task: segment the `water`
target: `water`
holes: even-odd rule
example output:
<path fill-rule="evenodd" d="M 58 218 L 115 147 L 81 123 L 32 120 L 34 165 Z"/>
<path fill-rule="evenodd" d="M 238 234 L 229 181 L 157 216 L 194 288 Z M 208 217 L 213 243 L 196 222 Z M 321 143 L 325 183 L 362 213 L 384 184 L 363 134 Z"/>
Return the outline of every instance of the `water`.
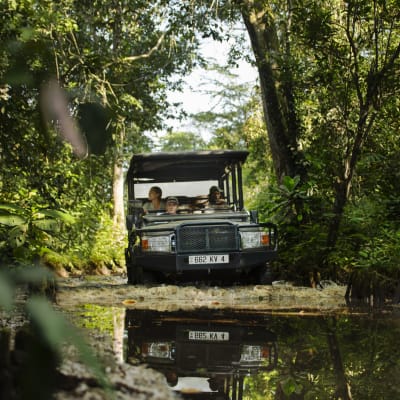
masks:
<path fill-rule="evenodd" d="M 113 350 L 118 357 L 134 365 L 145 363 L 148 367 L 160 371 L 171 389 L 181 393 L 183 398 L 194 399 L 268 399 L 280 400 L 287 399 L 358 399 L 363 400 L 400 399 L 400 319 L 391 313 L 342 313 L 320 315 L 308 313 L 270 313 L 241 310 L 219 310 L 201 309 L 194 311 L 180 311 L 168 312 L 93 306 L 85 306 L 79 310 L 78 323 L 93 330 L 105 329 L 113 340 Z"/>

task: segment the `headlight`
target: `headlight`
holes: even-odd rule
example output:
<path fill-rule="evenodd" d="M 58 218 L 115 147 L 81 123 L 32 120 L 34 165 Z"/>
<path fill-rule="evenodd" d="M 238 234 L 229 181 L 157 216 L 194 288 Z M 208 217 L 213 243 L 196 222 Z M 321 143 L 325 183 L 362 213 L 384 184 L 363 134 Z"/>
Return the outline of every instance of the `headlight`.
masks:
<path fill-rule="evenodd" d="M 173 342 L 146 342 L 142 344 L 142 357 L 152 357 L 157 358 L 168 359 L 173 360 L 175 353 L 175 347 Z"/>
<path fill-rule="evenodd" d="M 141 240 L 142 251 L 151 252 L 171 252 L 171 235 L 167 235 L 169 236 L 143 236 Z"/>
<path fill-rule="evenodd" d="M 255 362 L 262 361 L 269 358 L 270 351 L 268 346 L 248 345 L 243 345 L 242 348 L 241 357 L 240 362 Z"/>
<path fill-rule="evenodd" d="M 259 231 L 240 231 L 241 239 L 241 245 L 242 249 L 255 248 L 263 247 L 264 246 L 268 246 L 270 242 L 269 234 L 265 232 Z"/>

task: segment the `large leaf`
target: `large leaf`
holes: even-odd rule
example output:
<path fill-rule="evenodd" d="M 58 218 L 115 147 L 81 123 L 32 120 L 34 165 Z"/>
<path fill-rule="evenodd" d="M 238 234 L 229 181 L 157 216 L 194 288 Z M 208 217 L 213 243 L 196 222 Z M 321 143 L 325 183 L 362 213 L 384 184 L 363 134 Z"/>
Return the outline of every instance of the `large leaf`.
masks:
<path fill-rule="evenodd" d="M 84 363 L 90 367 L 101 384 L 106 388 L 110 387 L 108 380 L 93 352 L 76 329 L 66 321 L 63 315 L 55 311 L 45 299 L 40 297 L 32 297 L 27 302 L 27 310 L 33 322 L 37 324 L 47 343 L 56 351 L 61 353 L 62 344 L 67 343 L 71 344 L 77 348 Z"/>
<path fill-rule="evenodd" d="M 0 210 L 5 210 L 9 212 L 15 212 L 22 213 L 26 210 L 25 209 L 21 207 L 11 203 L 0 203 Z"/>
<path fill-rule="evenodd" d="M 67 223 L 73 224 L 75 221 L 74 217 L 67 213 L 59 210 L 47 209 L 43 209 L 45 210 L 40 210 L 40 212 L 35 216 L 41 216 L 41 214 L 64 222 Z"/>
<path fill-rule="evenodd" d="M 282 182 L 281 188 L 290 192 L 292 192 L 297 186 L 300 181 L 300 177 L 296 175 L 295 177 L 285 176 L 283 177 Z"/>
<path fill-rule="evenodd" d="M 54 280 L 54 276 L 52 272 L 45 268 L 36 266 L 32 267 L 27 266 L 18 271 L 16 277 L 18 282 L 29 283 L 37 285 L 45 281 L 50 281 Z"/>
<path fill-rule="evenodd" d="M 22 225 L 26 223 L 26 219 L 18 215 L 14 214 L 0 214 L 0 224 L 2 224 L 8 226 L 18 226 Z"/>
<path fill-rule="evenodd" d="M 299 394 L 301 393 L 302 389 L 302 385 L 297 383 L 292 377 L 288 377 L 282 381 L 281 382 L 281 387 L 285 395 L 289 397 L 290 396 L 294 393 Z"/>
<path fill-rule="evenodd" d="M 52 219 L 39 219 L 41 220 L 36 220 L 32 222 L 33 225 L 42 230 L 50 232 L 58 232 L 60 228 L 60 224 L 58 220 Z"/>
<path fill-rule="evenodd" d="M 11 229 L 8 234 L 8 240 L 12 247 L 16 248 L 21 246 L 25 243 L 26 239 L 26 237 L 27 225 L 18 225 Z"/>

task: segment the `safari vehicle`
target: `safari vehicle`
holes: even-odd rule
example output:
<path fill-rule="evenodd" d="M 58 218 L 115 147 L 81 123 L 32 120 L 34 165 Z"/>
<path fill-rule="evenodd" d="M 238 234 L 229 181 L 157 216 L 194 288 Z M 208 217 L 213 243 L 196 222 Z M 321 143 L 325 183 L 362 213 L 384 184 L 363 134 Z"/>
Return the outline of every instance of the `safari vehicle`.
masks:
<path fill-rule="evenodd" d="M 263 284 L 270 284 L 269 262 L 275 258 L 277 253 L 277 229 L 274 224 L 267 222 L 259 222 L 257 211 L 247 211 L 244 207 L 242 180 L 242 166 L 248 155 L 247 151 L 223 150 L 217 151 L 143 153 L 133 155 L 127 174 L 128 196 L 127 218 L 128 244 L 126 251 L 126 260 L 128 283 L 135 284 L 187 279 L 197 281 L 202 280 L 224 282 L 251 280 Z M 173 196 L 179 199 L 179 206 L 176 214 L 168 214 L 163 210 L 144 212 L 143 206 L 147 200 L 148 190 L 155 185 L 162 189 L 163 198 Z M 207 195 L 211 186 L 218 186 L 223 193 L 224 204 L 210 206 Z"/>

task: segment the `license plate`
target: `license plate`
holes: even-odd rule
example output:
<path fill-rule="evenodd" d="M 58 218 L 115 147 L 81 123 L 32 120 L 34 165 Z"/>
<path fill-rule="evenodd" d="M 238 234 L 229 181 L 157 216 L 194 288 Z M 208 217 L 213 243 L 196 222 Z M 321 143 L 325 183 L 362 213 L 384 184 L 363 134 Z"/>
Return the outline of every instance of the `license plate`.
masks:
<path fill-rule="evenodd" d="M 189 264 L 214 264 L 229 263 L 229 256 L 228 254 L 225 254 L 221 255 L 201 255 L 189 256 Z"/>
<path fill-rule="evenodd" d="M 189 331 L 189 340 L 206 341 L 229 341 L 229 332 L 221 332 L 201 331 Z"/>

